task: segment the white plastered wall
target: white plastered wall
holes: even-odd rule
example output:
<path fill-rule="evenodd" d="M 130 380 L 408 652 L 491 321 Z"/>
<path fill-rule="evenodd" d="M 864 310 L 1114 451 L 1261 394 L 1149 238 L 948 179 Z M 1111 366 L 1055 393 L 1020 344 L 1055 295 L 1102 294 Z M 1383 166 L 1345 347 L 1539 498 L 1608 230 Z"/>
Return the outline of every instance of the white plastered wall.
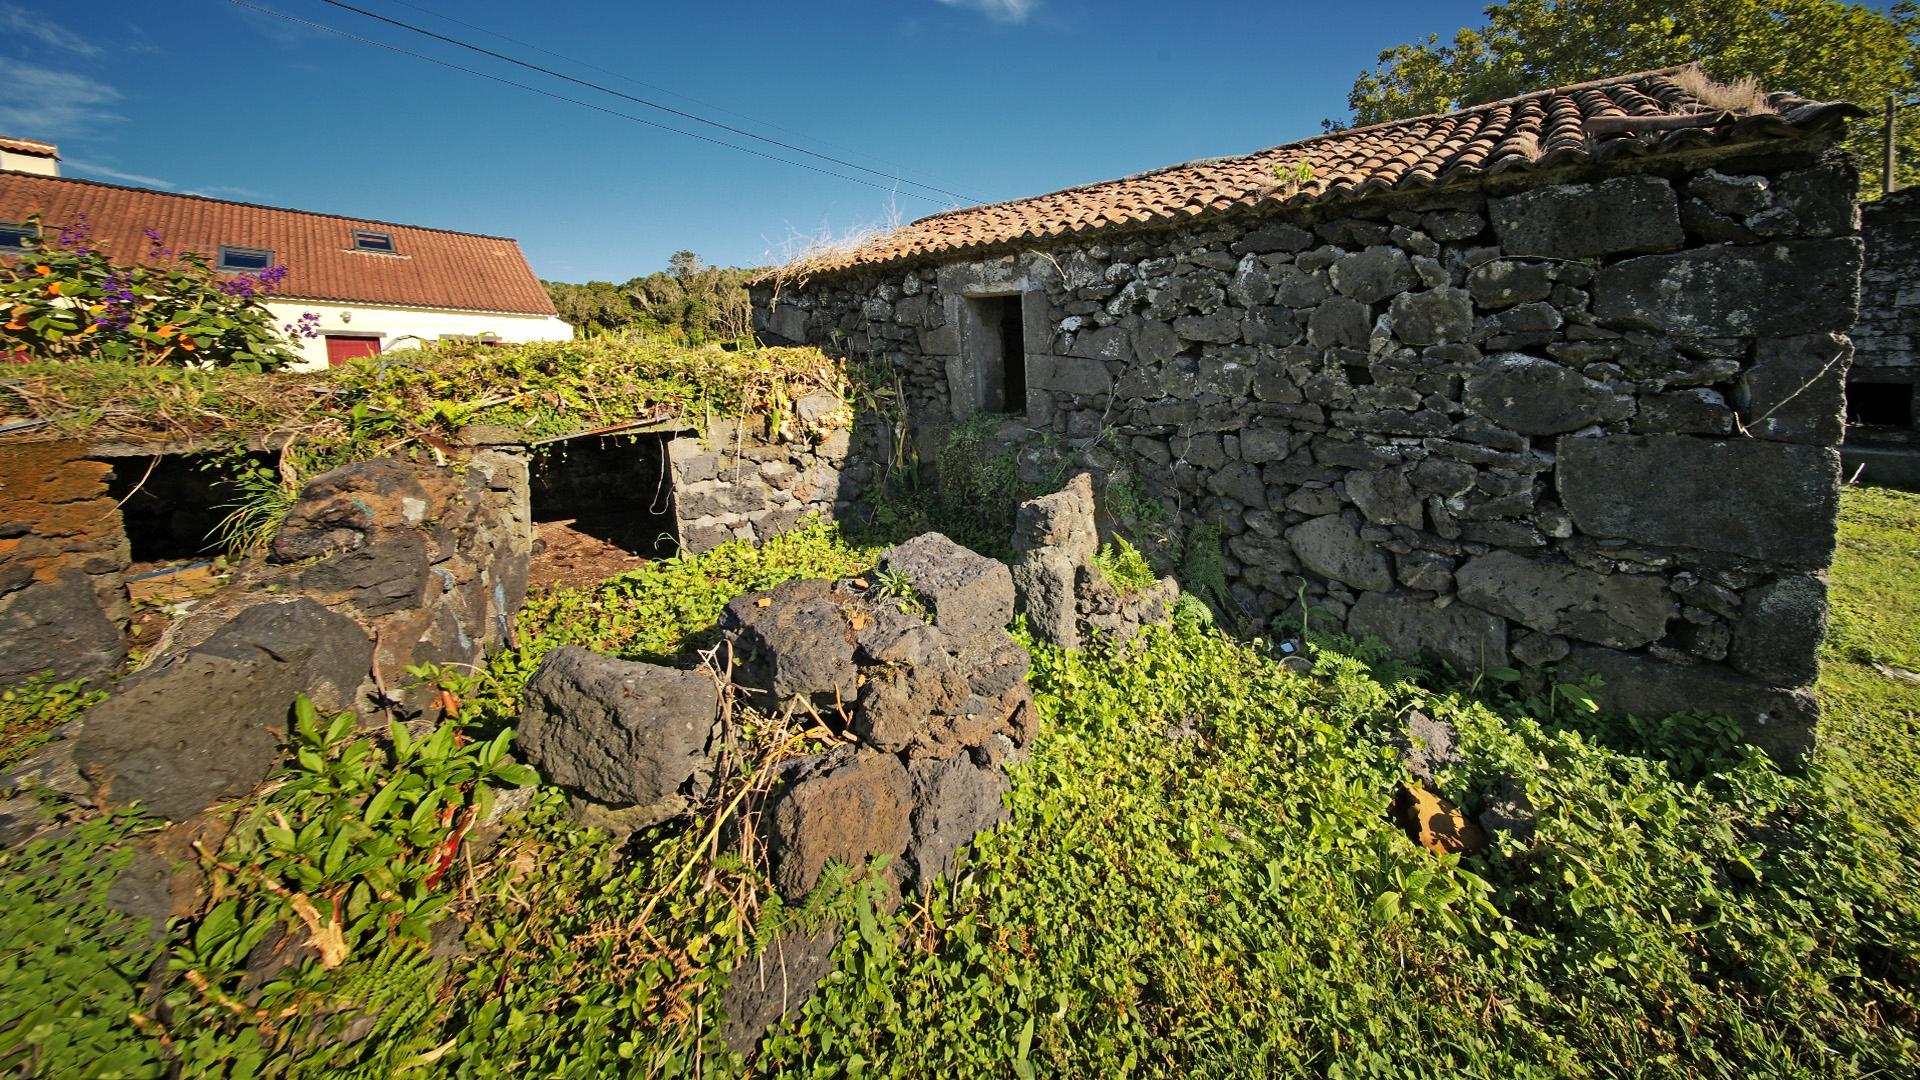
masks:
<path fill-rule="evenodd" d="M 449 336 L 494 337 L 504 342 L 563 341 L 573 338 L 572 327 L 555 316 L 355 304 L 282 298 L 267 303 L 277 326 L 296 324 L 302 315 L 310 312 L 321 316 L 316 328 L 322 336 L 288 343 L 301 357 L 300 370 L 322 369 L 327 366 L 326 334 L 379 338 L 382 353 L 411 348 Z"/>

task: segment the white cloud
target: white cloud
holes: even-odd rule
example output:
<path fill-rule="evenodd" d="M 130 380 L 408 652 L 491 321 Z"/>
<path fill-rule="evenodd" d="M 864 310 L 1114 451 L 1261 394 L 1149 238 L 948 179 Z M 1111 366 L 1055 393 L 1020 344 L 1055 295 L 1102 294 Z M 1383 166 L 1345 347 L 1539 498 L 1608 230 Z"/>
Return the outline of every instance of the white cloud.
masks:
<path fill-rule="evenodd" d="M 222 199 L 259 202 L 265 200 L 268 196 L 261 192 L 245 187 L 226 185 L 213 185 L 196 188 L 186 193 Z"/>
<path fill-rule="evenodd" d="M 0 32 L 12 36 L 30 38 L 48 47 L 73 53 L 80 56 L 92 57 L 101 55 L 103 50 L 80 36 L 49 22 L 45 15 L 32 13 L 14 4 L 0 2 Z"/>
<path fill-rule="evenodd" d="M 167 180 L 122 171 L 106 166 L 65 158 L 62 163 L 64 172 L 90 175 L 94 177 L 138 186 L 171 189 L 176 188 L 176 184 Z"/>
<path fill-rule="evenodd" d="M 101 125 L 125 121 L 110 107 L 122 97 L 113 87 L 83 75 L 22 63 L 10 64 L 8 100 L 0 104 L 0 132 L 23 138 L 52 140 L 93 135 Z"/>
<path fill-rule="evenodd" d="M 1023 23 L 1038 5 L 1038 0 L 937 0 L 948 6 L 966 8 L 977 11 L 997 21 L 1012 23 Z"/>

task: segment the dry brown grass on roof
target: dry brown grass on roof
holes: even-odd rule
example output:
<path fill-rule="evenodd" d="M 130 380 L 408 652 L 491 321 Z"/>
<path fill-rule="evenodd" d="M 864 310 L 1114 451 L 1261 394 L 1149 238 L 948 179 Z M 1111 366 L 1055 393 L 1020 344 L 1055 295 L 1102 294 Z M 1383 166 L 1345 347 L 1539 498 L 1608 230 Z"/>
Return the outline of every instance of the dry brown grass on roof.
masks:
<path fill-rule="evenodd" d="M 1671 77 L 1674 82 L 1710 108 L 1743 115 L 1763 115 L 1777 112 L 1757 78 L 1748 75 L 1729 83 L 1722 83 L 1707 75 L 1698 64 L 1691 64 L 1674 73 Z"/>

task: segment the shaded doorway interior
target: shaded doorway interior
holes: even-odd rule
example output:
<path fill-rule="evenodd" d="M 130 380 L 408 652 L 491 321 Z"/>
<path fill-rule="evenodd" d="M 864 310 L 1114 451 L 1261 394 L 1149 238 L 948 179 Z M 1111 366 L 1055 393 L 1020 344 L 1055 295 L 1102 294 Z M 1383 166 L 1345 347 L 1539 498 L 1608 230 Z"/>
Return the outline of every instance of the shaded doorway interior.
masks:
<path fill-rule="evenodd" d="M 536 539 L 532 583 L 536 590 L 593 583 L 638 566 L 647 560 L 673 555 L 679 547 L 666 433 L 636 435 L 582 436 L 544 444 L 533 449 L 529 492 Z"/>

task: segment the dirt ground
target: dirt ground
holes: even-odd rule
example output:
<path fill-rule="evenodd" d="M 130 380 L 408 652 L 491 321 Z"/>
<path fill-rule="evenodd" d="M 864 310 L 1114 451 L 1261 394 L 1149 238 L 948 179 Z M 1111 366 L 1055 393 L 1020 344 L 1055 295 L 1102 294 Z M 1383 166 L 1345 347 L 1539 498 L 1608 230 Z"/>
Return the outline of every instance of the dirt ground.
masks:
<path fill-rule="evenodd" d="M 584 529 L 594 527 L 575 519 L 563 519 L 535 523 L 534 552 L 530 566 L 529 595 L 542 595 L 555 589 L 591 585 L 646 564 L 649 560 Z"/>

